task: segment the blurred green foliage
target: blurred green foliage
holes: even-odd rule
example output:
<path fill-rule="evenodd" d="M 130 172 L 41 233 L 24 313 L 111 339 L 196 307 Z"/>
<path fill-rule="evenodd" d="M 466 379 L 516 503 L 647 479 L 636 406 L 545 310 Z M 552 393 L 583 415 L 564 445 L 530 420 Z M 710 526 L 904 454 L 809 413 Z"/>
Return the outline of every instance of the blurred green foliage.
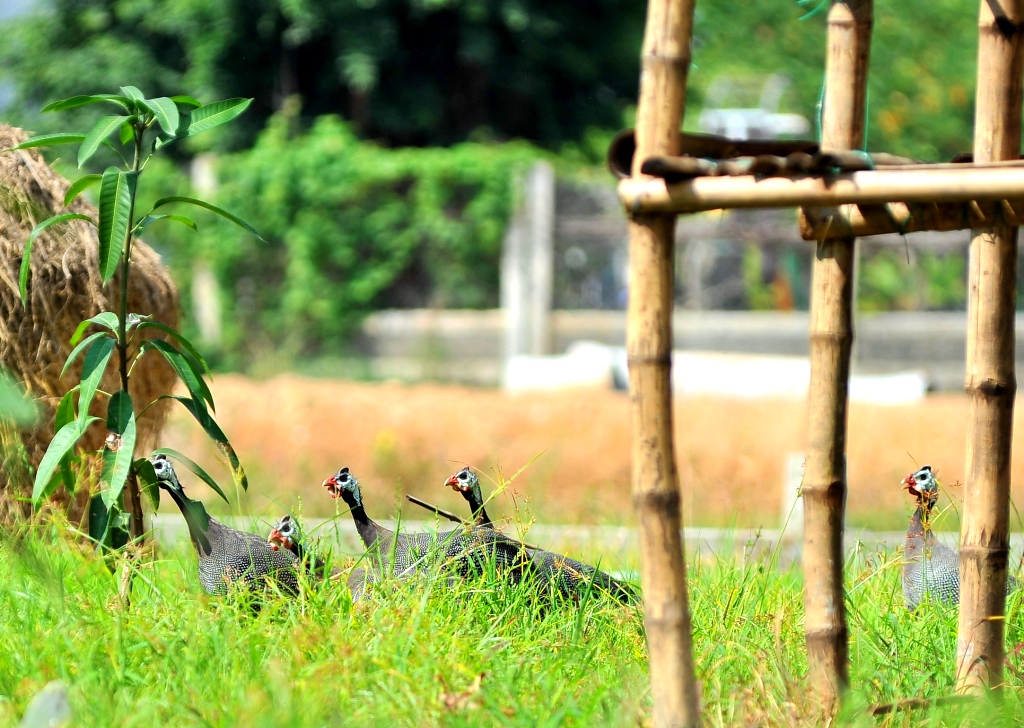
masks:
<path fill-rule="evenodd" d="M 542 153 L 525 143 L 494 145 L 466 143 L 447 149 L 387 149 L 358 139 L 346 123 L 334 116 L 321 116 L 307 133 L 291 133 L 292 117 L 276 116 L 251 150 L 227 155 L 219 159 L 217 203 L 250 221 L 270 243 L 266 244 L 212 219 L 201 225 L 198 246 L 185 257 L 207 260 L 223 290 L 226 322 L 224 348 L 241 362 L 271 341 L 296 356 L 341 352 L 364 315 L 379 308 L 425 306 L 473 308 L 496 307 L 501 243 L 514 200 L 513 176 Z"/>
<path fill-rule="evenodd" d="M 14 85 L 15 102 L 5 115 L 40 132 L 49 129 L 35 111 L 48 99 L 117 86 L 132 77 L 145 92 L 158 96 L 185 88 L 200 98 L 243 96 L 256 98 L 247 115 L 207 143 L 221 149 L 249 147 L 270 118 L 292 94 L 301 96 L 306 119 L 333 112 L 347 118 L 360 135 L 392 145 L 445 145 L 468 139 L 526 138 L 551 148 L 580 143 L 591 129 L 613 129 L 629 122 L 629 107 L 635 103 L 645 7 L 643 2 L 542 0 L 39 0 L 42 11 L 7 23 L 0 41 L 0 78 Z M 869 91 L 868 148 L 936 160 L 970 148 L 976 63 L 977 6 L 957 0 L 877 0 Z M 815 118 L 823 81 L 826 12 L 813 13 L 793 0 L 755 0 L 745 3 L 698 2 L 696 10 L 686 126 L 694 129 L 710 85 L 721 74 L 750 81 L 778 72 L 793 80 L 781 108 Z"/>
<path fill-rule="evenodd" d="M 863 311 L 914 310 L 963 310 L 966 304 L 966 262 L 964 253 L 945 253 L 916 252 L 908 263 L 905 251 L 879 250 L 862 257 L 858 274 L 858 308 Z"/>
<path fill-rule="evenodd" d="M 0 42 L 0 66 L 5 80 L 15 84 L 19 121 L 41 123 L 35 112 L 46 100 L 116 86 L 131 78 L 149 94 L 162 95 L 187 87 L 197 98 L 252 97 L 256 100 L 242 121 L 219 136 L 219 147 L 247 147 L 289 96 L 301 95 L 307 117 L 339 113 L 357 125 L 362 135 L 396 145 L 451 144 L 471 136 L 524 137 L 552 145 L 577 138 L 584 128 L 618 126 L 623 109 L 635 100 L 639 43 L 644 19 L 644 4 L 626 0 L 592 0 L 586 3 L 537 0 L 40 0 L 42 11 L 13 23 Z"/>

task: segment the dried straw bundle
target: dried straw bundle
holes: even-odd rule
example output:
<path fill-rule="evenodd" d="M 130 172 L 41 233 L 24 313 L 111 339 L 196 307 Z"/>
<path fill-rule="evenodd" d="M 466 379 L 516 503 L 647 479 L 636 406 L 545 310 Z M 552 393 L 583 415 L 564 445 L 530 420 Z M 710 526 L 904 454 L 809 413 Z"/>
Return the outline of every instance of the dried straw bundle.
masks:
<path fill-rule="evenodd" d="M 48 227 L 36 240 L 31 254 L 31 272 L 27 307 L 23 309 L 18 292 L 18 276 L 27 235 L 38 222 L 66 210 L 62 203 L 70 183 L 55 172 L 36 150 L 0 151 L 0 363 L 44 404 L 45 411 L 36 428 L 20 432 L 0 432 L 5 464 L 0 469 L 0 524 L 24 514 L 31 481 L 27 476 L 27 465 L 37 466 L 53 433 L 53 411 L 66 389 L 78 381 L 82 358 L 62 379 L 59 374 L 72 347 L 68 341 L 81 321 L 104 310 L 113 310 L 118 300 L 119 276 L 103 288 L 98 270 L 96 229 L 82 220 Z M 176 328 L 179 318 L 178 293 L 158 255 L 146 245 L 138 242 L 133 251 L 128 311 L 152 315 L 158 320 Z M 174 389 L 175 375 L 161 357 L 146 357 L 133 373 L 131 395 L 138 406 Z M 156 443 L 170 404 L 166 400 L 148 410 L 138 423 L 139 450 Z M 22 130 L 0 124 L 0 150 L 8 150 L 28 137 Z M 102 423 L 95 423 L 80 443 L 83 450 L 99 450 L 106 435 Z M 114 366 L 109 368 L 100 389 L 111 393 L 119 388 Z M 80 196 L 69 209 L 96 217 L 96 208 Z M 105 418 L 105 398 L 97 397 L 92 414 Z M 79 516 L 88 495 L 82 492 L 71 511 Z M 24 446 L 24 453 L 18 457 L 18 441 Z"/>

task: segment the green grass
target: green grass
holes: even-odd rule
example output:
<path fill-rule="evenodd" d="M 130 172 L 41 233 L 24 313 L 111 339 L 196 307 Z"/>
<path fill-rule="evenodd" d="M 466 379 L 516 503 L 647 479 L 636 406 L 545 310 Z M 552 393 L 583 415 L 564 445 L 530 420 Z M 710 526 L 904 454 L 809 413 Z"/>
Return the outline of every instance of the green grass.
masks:
<path fill-rule="evenodd" d="M 450 584 L 446 578 L 393 584 L 354 606 L 341 582 L 305 590 L 299 599 L 270 599 L 255 616 L 244 599 L 208 597 L 199 590 L 192 553 L 163 554 L 139 567 L 130 611 L 120 605 L 117 576 L 53 524 L 6 538 L 0 546 L 0 725 L 15 725 L 33 694 L 52 678 L 68 683 L 77 726 L 381 725 L 429 725 L 590 726 L 648 724 L 650 711 L 640 610 L 597 600 L 545 609 L 527 591 L 484 579 Z M 701 558 L 690 564 L 695 649 L 707 726 L 812 724 L 813 707 L 805 697 L 801 581 L 798 570 L 781 570 L 769 560 Z M 955 725 L 971 713 L 994 725 L 1014 725 L 1023 716 L 1019 657 L 1013 657 L 1007 675 L 1011 687 L 1001 709 L 977 706 L 917 711 L 874 719 L 863 716 L 864 706 L 901 698 L 950 694 L 957 612 L 932 605 L 912 615 L 902 607 L 897 561 L 874 554 L 853 554 L 848 565 L 852 672 L 855 688 L 843 725 Z M 1007 632 L 1010 645 L 1024 641 L 1014 608 Z"/>

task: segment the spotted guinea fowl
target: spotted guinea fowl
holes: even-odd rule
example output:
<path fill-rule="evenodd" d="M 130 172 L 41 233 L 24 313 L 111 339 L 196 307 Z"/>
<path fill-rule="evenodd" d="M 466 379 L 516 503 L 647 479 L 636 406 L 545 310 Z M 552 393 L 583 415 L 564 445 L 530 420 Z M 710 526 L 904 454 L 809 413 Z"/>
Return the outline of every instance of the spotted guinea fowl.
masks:
<path fill-rule="evenodd" d="M 629 586 L 587 564 L 563 555 L 540 549 L 532 549 L 528 551 L 542 583 L 553 585 L 560 593 L 571 598 L 578 598 L 591 582 L 597 588 L 610 594 L 620 601 L 627 604 L 636 603 L 636 594 Z M 446 485 L 461 493 L 468 503 L 475 522 L 478 526 L 493 528 L 493 523 L 486 510 L 478 477 L 471 468 L 465 467 L 455 473 L 445 481 Z"/>
<path fill-rule="evenodd" d="M 292 553 L 300 563 L 304 565 L 307 573 L 319 579 L 327 576 L 327 562 L 318 555 L 310 552 L 306 549 L 302 533 L 298 521 L 289 515 L 285 515 L 271 530 L 267 540 L 271 549 L 277 551 L 283 548 Z M 332 567 L 330 576 L 334 576 L 340 573 L 340 569 Z"/>
<path fill-rule="evenodd" d="M 438 565 L 461 576 L 484 570 L 489 561 L 504 575 L 517 582 L 532 567 L 524 547 L 489 528 L 464 528 L 438 533 L 395 533 L 374 522 L 365 512 L 358 480 L 346 466 L 322 483 L 332 497 L 341 497 L 350 508 L 352 517 L 370 558 L 370 569 L 376 573 L 390 573 L 399 577 L 406 577 Z"/>
<path fill-rule="evenodd" d="M 254 534 L 232 529 L 209 516 L 203 504 L 186 496 L 170 461 L 162 454 L 151 459 L 159 486 L 168 492 L 184 516 L 191 540 L 198 554 L 198 570 L 200 583 L 205 591 L 214 595 L 227 594 L 230 584 L 240 582 L 250 588 L 262 587 L 270 580 L 275 581 L 283 591 L 294 593 L 297 588 L 295 565 L 296 559 L 292 552 L 272 550 L 264 539 Z"/>
<path fill-rule="evenodd" d="M 327 572 L 327 562 L 318 555 L 308 552 L 298 522 L 289 515 L 285 515 L 271 530 L 267 540 L 272 550 L 286 549 L 294 554 L 297 560 L 305 565 L 306 573 L 317 579 L 328 578 L 334 581 L 343 571 L 338 567 L 332 565 L 329 576 Z M 364 595 L 368 579 L 368 571 L 364 566 L 351 570 L 347 583 L 354 602 L 358 600 Z"/>
<path fill-rule="evenodd" d="M 903 591 L 906 605 L 909 610 L 915 610 L 927 595 L 940 602 L 955 604 L 959 603 L 960 579 L 959 553 L 939 541 L 932 530 L 930 520 L 931 512 L 938 500 L 939 484 L 928 464 L 903 478 L 902 485 L 917 501 L 917 506 L 907 531 L 905 545 L 905 559 L 902 572 Z M 1008 574 L 1006 590 L 1007 595 L 1016 588 L 1016 580 Z"/>

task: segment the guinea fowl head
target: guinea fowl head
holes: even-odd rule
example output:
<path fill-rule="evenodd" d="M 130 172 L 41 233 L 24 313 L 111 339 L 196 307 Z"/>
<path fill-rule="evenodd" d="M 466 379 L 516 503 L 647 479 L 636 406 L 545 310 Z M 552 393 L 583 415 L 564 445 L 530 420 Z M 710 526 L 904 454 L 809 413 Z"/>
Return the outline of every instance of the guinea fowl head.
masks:
<path fill-rule="evenodd" d="M 272 550 L 277 551 L 283 548 L 293 553 L 297 552 L 298 544 L 301 539 L 300 529 L 297 522 L 290 515 L 286 515 L 271 529 L 268 539 L 268 544 Z"/>
<path fill-rule="evenodd" d="M 157 478 L 158 485 L 168 491 L 183 496 L 184 492 L 173 467 L 166 455 L 160 454 L 150 458 Z"/>
<path fill-rule="evenodd" d="M 351 507 L 362 506 L 360 489 L 358 481 L 353 474 L 351 474 L 348 467 L 343 467 L 335 474 L 326 479 L 323 483 L 323 487 L 325 487 L 330 495 L 335 498 L 342 497 Z"/>
<path fill-rule="evenodd" d="M 471 503 L 475 501 L 477 506 L 482 505 L 483 501 L 478 478 L 471 468 L 465 467 L 452 475 L 445 481 L 445 485 L 462 494 Z"/>
<path fill-rule="evenodd" d="M 158 486 L 168 491 L 182 513 L 188 527 L 191 539 L 202 552 L 210 554 L 210 545 L 206 535 L 210 525 L 210 518 L 202 502 L 189 499 L 185 494 L 182 486 L 169 459 L 162 453 L 149 459 L 156 473 Z"/>
<path fill-rule="evenodd" d="M 919 505 L 934 506 L 938 499 L 939 484 L 932 471 L 931 466 L 926 465 L 916 471 L 908 474 L 902 481 L 903 486 L 909 493 L 917 498 Z"/>

